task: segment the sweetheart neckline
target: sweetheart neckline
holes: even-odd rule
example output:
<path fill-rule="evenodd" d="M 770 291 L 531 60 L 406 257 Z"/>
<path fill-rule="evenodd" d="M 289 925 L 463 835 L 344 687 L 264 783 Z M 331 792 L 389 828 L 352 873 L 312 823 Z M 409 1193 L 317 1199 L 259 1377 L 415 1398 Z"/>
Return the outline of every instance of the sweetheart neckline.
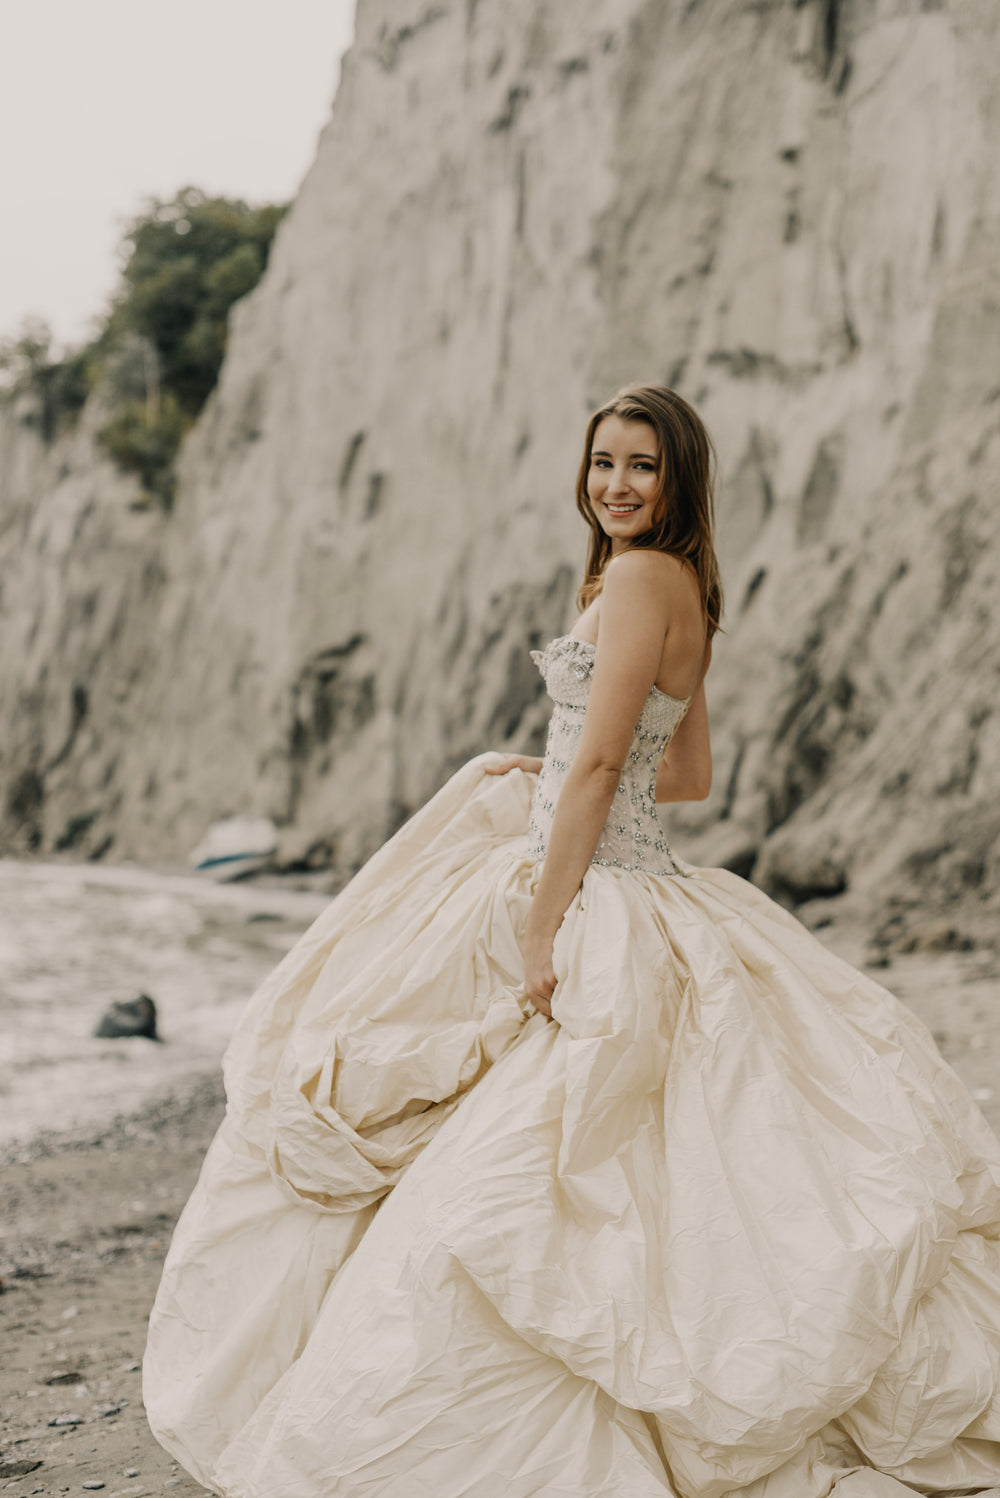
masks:
<path fill-rule="evenodd" d="M 567 633 L 553 638 L 549 644 L 553 644 L 563 641 L 570 641 L 575 644 L 585 646 L 596 653 L 596 644 L 576 636 L 571 633 Z M 680 706 L 686 707 L 690 705 L 691 697 L 679 698 L 665 692 L 654 683 L 650 690 L 668 701 Z"/>

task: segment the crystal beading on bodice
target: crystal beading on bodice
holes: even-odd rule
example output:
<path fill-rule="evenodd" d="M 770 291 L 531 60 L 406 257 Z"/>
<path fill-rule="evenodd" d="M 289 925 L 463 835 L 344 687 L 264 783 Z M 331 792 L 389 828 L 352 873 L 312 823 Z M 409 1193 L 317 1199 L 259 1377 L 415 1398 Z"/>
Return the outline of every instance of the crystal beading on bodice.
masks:
<path fill-rule="evenodd" d="M 687 710 L 688 702 L 670 697 L 653 686 L 647 698 L 635 728 L 609 814 L 591 860 L 593 864 L 653 874 L 680 873 L 672 857 L 656 813 L 655 792 L 656 773 L 665 748 Z M 596 650 L 592 644 L 567 635 L 552 640 L 544 650 L 531 652 L 553 704 L 543 765 L 535 791 L 529 825 L 529 855 L 540 860 L 545 857 L 559 791 L 578 747 L 593 673 Z"/>

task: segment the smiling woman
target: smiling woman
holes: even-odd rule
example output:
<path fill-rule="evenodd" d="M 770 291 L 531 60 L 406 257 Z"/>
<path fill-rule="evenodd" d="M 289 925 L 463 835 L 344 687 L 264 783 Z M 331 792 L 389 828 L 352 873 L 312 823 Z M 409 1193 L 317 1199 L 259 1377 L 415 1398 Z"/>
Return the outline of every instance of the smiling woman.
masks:
<path fill-rule="evenodd" d="M 712 539 L 714 524 L 714 453 L 708 432 L 691 406 L 679 394 L 665 387 L 633 386 L 621 391 L 593 414 L 588 425 L 576 488 L 577 506 L 591 530 L 585 575 L 577 597 L 582 609 L 601 591 L 606 562 L 627 546 L 655 550 L 688 560 L 697 575 L 704 601 L 710 636 L 719 627 L 724 599 Z"/>
<path fill-rule="evenodd" d="M 1000 1490 L 1000 1145 L 923 1026 L 885 989 L 835 957 L 785 910 L 729 870 L 691 867 L 667 846 L 654 801 L 704 795 L 709 767 L 704 678 L 722 600 L 712 541 L 711 446 L 697 415 L 671 390 L 640 386 L 602 406 L 588 427 L 576 499 L 592 530 L 581 617 L 534 657 L 553 705 L 544 760 L 486 754 L 464 766 L 354 878 L 255 996 L 227 1054 L 228 1114 L 176 1233 L 152 1317 L 143 1383 L 152 1428 L 167 1448 L 224 1498 L 414 1498 L 878 1498 Z"/>
<path fill-rule="evenodd" d="M 587 485 L 588 497 L 594 507 L 604 506 L 604 530 L 612 539 L 612 554 L 616 554 L 627 541 L 648 531 L 652 527 L 656 503 L 661 498 L 660 463 L 651 429 L 643 421 L 631 420 L 612 414 L 602 420 L 595 433 Z M 611 521 L 635 515 L 640 512 L 636 523 L 626 527 L 611 525 Z"/>

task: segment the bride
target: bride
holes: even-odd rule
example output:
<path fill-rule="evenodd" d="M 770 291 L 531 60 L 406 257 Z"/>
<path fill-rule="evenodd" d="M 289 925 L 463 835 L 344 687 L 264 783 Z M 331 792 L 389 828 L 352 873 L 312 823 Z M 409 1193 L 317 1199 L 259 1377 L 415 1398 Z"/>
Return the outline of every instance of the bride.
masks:
<path fill-rule="evenodd" d="M 690 867 L 669 852 L 654 802 L 705 797 L 711 772 L 704 679 L 722 601 L 713 549 L 709 438 L 693 409 L 666 388 L 622 391 L 590 420 L 576 496 L 592 538 L 576 627 L 534 655 L 554 706 L 544 760 L 487 754 L 469 763 L 354 877 L 255 995 L 225 1057 L 228 1112 L 177 1228 L 150 1323 L 143 1389 L 154 1434 L 203 1485 L 235 1498 L 888 1498 L 894 1495 L 1000 1493 L 1000 1146 L 920 1022 L 884 989 L 837 958 L 755 887 L 724 870 Z"/>

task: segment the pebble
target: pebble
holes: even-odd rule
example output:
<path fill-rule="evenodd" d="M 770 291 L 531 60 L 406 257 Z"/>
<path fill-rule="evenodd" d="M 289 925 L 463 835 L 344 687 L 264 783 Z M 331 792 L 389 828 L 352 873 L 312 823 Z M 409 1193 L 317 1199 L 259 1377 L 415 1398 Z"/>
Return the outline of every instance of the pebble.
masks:
<path fill-rule="evenodd" d="M 85 1490 L 96 1490 L 103 1489 L 105 1485 L 103 1481 L 95 1480 L 91 1480 L 83 1483 L 81 1487 Z"/>
<path fill-rule="evenodd" d="M 117 1403 L 109 1403 L 96 1406 L 96 1413 L 102 1417 L 117 1415 L 121 1409 L 121 1405 Z"/>
<path fill-rule="evenodd" d="M 164 1487 L 172 1487 L 181 1485 L 181 1479 L 175 1478 L 170 1478 L 164 1483 Z"/>
<path fill-rule="evenodd" d="M 140 1469 L 129 1468 L 124 1470 L 124 1476 L 127 1478 L 134 1478 L 140 1476 Z"/>
<path fill-rule="evenodd" d="M 71 1414 L 61 1414 L 53 1417 L 49 1419 L 48 1423 L 49 1427 L 76 1426 L 84 1423 L 82 1416 Z"/>
<path fill-rule="evenodd" d="M 155 1001 L 146 994 L 141 994 L 132 1001 L 113 1001 L 92 1032 L 96 1038 L 117 1038 L 146 1037 L 154 1040 L 158 1039 L 156 1027 L 157 1019 Z"/>
<path fill-rule="evenodd" d="M 132 1361 L 124 1364 L 121 1367 L 121 1371 L 128 1372 L 132 1372 L 139 1371 L 141 1366 L 140 1362 L 136 1361 Z"/>

